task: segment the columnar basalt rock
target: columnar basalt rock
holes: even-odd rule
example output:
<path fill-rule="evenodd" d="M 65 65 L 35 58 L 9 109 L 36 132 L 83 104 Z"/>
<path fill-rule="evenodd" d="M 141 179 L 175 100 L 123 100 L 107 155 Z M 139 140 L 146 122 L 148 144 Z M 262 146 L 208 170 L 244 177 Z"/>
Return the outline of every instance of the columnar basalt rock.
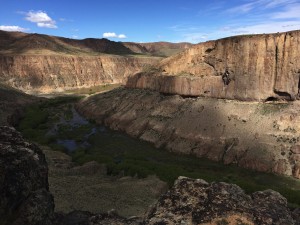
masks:
<path fill-rule="evenodd" d="M 246 100 L 255 100 L 264 101 L 270 99 L 282 99 L 293 100 L 298 98 L 300 71 L 300 30 L 283 33 L 239 36 L 201 43 L 183 52 L 163 60 L 157 68 L 159 72 L 138 74 L 128 79 L 127 87 L 146 88 L 164 93 L 176 94 L 188 96 L 205 96 L 219 98 Z"/>

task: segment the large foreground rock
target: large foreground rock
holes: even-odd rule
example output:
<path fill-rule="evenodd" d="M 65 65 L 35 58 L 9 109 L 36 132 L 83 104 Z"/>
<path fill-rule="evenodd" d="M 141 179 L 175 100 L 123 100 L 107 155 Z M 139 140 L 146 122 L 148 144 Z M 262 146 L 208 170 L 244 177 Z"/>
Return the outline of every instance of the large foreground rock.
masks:
<path fill-rule="evenodd" d="M 290 100 L 299 98 L 300 58 L 300 30 L 282 33 L 254 35 L 235 36 L 214 41 L 210 41 L 193 46 L 185 51 L 164 60 L 151 72 L 140 74 L 130 78 L 127 84 L 128 87 L 141 88 L 145 88 L 158 91 L 163 93 L 184 95 L 187 96 L 203 96 L 219 98 L 246 100 L 259 100 L 261 101 L 274 98 L 282 98 Z"/>
<path fill-rule="evenodd" d="M 173 224 L 255 224 L 259 225 L 276 224 L 286 225 L 299 224 L 299 215 L 294 214 L 294 219 L 291 211 L 288 209 L 286 199 L 276 192 L 271 190 L 256 192 L 251 195 L 247 195 L 241 188 L 236 185 L 224 183 L 208 183 L 203 180 L 197 180 L 181 177 L 175 183 L 174 187 L 159 199 L 157 204 L 148 215 L 146 220 L 146 224 L 156 225 Z"/>
<path fill-rule="evenodd" d="M 0 219 L 0 225 L 44 225 L 51 224 L 50 220 L 53 215 L 54 205 L 53 198 L 49 191 L 48 184 L 48 167 L 44 156 L 41 150 L 36 145 L 26 142 L 14 128 L 3 126 L 5 127 L 0 127 Z"/>

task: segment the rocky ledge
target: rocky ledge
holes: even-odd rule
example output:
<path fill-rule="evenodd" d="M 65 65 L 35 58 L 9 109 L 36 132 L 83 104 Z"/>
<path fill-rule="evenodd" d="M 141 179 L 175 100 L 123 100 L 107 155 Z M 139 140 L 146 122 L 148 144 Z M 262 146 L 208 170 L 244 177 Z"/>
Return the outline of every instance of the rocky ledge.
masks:
<path fill-rule="evenodd" d="M 236 185 L 224 183 L 208 183 L 203 180 L 197 179 L 197 180 L 181 177 L 176 181 L 174 186 L 165 194 L 161 196 L 156 205 L 153 206 L 143 218 L 134 217 L 127 219 L 119 216 L 113 212 L 98 214 L 93 214 L 88 212 L 76 211 L 66 214 L 58 213 L 54 214 L 54 207 L 53 198 L 48 189 L 48 170 L 46 161 L 44 155 L 36 145 L 26 142 L 13 127 L 0 127 L 0 200 L 0 225 L 103 225 L 107 224 L 124 225 L 142 225 L 151 224 L 155 225 L 174 224 L 279 224 L 284 224 L 295 225 L 300 224 L 299 208 L 292 211 L 288 208 L 286 199 L 278 193 L 271 190 L 253 193 L 252 195 L 245 194 L 243 190 Z"/>

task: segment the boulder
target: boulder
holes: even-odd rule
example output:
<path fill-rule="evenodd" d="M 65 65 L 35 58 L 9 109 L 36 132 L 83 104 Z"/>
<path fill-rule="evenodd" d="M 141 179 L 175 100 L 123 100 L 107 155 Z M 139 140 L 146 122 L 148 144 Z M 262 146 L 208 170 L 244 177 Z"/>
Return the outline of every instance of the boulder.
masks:
<path fill-rule="evenodd" d="M 44 154 L 42 152 L 37 146 L 24 140 L 20 134 L 13 127 L 2 126 L 0 129 L 0 210 L 1 225 L 23 225 L 27 224 L 34 225 L 45 225 L 50 224 L 54 209 L 54 201 L 48 187 L 48 169 Z"/>

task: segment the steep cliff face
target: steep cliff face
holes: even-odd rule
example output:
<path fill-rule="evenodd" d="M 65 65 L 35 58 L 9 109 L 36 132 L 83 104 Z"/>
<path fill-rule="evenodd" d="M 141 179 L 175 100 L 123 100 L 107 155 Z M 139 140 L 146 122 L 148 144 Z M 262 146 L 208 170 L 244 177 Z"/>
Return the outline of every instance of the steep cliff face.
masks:
<path fill-rule="evenodd" d="M 128 81 L 128 87 L 146 88 L 159 91 L 165 93 L 196 96 L 205 96 L 219 98 L 246 100 L 265 100 L 273 98 L 282 98 L 290 100 L 298 98 L 299 81 L 300 73 L 300 31 L 292 31 L 285 33 L 239 36 L 201 43 L 183 52 L 163 60 L 158 67 L 157 71 L 153 73 L 149 73 L 139 74 Z"/>
<path fill-rule="evenodd" d="M 236 164 L 241 167 L 291 176 L 300 179 L 300 145 L 299 141 L 300 127 L 300 118 L 298 114 L 300 106 L 298 101 L 287 104 L 248 103 L 237 101 L 207 98 L 183 98 L 177 95 L 170 95 L 166 96 L 149 90 L 125 89 L 120 88 L 110 92 L 92 96 L 79 103 L 78 110 L 87 117 L 108 126 L 113 129 L 123 131 L 134 137 L 153 143 L 157 147 L 162 147 L 174 152 L 193 155 L 197 157 L 204 157 L 227 164 Z"/>
<path fill-rule="evenodd" d="M 126 57 L 109 55 L 95 56 L 46 55 L 14 55 L 8 56 L 0 55 L 0 80 L 5 83 L 12 86 L 25 91 L 36 91 L 43 92 L 66 89 L 99 85 L 106 83 L 122 83 L 126 77 L 139 71 L 140 71 L 147 65 L 156 63 L 161 58 L 149 57 Z"/>

